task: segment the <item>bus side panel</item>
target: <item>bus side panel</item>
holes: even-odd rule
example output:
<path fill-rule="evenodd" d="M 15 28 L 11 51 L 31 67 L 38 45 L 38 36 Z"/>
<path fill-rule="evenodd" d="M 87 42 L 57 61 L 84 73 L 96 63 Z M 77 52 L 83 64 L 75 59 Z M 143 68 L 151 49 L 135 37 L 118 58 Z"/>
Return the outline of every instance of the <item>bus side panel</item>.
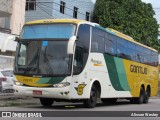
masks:
<path fill-rule="evenodd" d="M 89 60 L 88 66 L 89 64 L 89 78 L 99 81 L 101 85 L 101 98 L 117 98 L 128 97 L 132 97 L 130 93 L 130 89 L 127 82 L 127 78 L 125 74 L 124 64 L 123 66 L 122 63 L 123 61 L 120 59 L 115 58 L 112 56 L 100 53 L 90 53 L 89 59 L 88 62 Z"/>
<path fill-rule="evenodd" d="M 131 93 L 133 97 L 138 97 L 140 93 L 140 88 L 143 84 L 145 88 L 146 91 L 148 85 L 150 85 L 151 89 L 151 96 L 155 96 L 157 94 L 158 90 L 158 68 L 156 67 L 151 66 L 135 62 L 123 59 L 124 65 L 126 70 L 128 82 L 131 90 Z"/>
<path fill-rule="evenodd" d="M 124 67 L 123 65 L 116 66 L 116 63 L 117 64 L 121 64 L 122 60 L 118 59 L 119 60 L 114 60 L 116 58 L 113 58 L 115 64 L 115 66 L 112 66 L 112 58 L 108 58 L 104 57 L 104 55 L 100 53 L 90 53 L 87 63 L 83 71 L 78 75 L 73 75 L 72 81 L 71 94 L 71 98 L 74 99 L 80 99 L 89 98 L 90 96 L 90 91 L 92 86 L 95 81 L 97 81 L 100 83 L 101 87 L 101 98 L 119 98 L 128 97 L 132 97 L 131 93 L 130 95 L 130 90 L 126 78 L 127 80 L 126 75 L 122 74 L 118 74 L 115 72 L 121 72 L 117 70 L 124 70 L 120 73 L 124 73 L 125 72 Z M 114 87 L 118 85 L 119 85 L 125 89 L 122 90 L 118 88 L 120 87 L 116 87 L 119 89 L 117 89 Z M 107 63 L 106 64 L 106 59 L 110 61 Z M 118 78 L 114 77 L 116 73 Z M 108 74 L 112 73 L 112 77 Z M 124 68 L 119 68 L 119 67 L 123 67 Z M 109 66 L 108 68 L 107 70 L 107 66 Z M 120 76 L 120 81 L 119 79 Z"/>

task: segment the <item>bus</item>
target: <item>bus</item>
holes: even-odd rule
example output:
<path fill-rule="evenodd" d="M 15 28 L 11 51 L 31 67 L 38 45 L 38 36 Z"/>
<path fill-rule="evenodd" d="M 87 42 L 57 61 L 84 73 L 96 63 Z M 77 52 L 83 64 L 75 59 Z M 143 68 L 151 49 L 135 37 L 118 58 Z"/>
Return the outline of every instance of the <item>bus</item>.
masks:
<path fill-rule="evenodd" d="M 64 101 L 79 102 L 83 102 L 85 108 L 93 108 L 96 106 L 97 100 L 101 99 L 102 102 L 106 104 L 114 103 L 120 98 L 130 100 L 131 103 L 138 103 L 136 104 L 148 103 L 149 97 L 158 95 L 158 53 L 156 50 L 137 42 L 131 37 L 110 28 L 103 28 L 98 24 L 82 20 L 68 19 L 46 19 L 44 20 L 38 20 L 29 22 L 24 25 L 19 38 L 17 38 L 18 44 L 16 50 L 14 69 L 14 83 L 15 95 L 20 96 L 28 96 L 40 99 L 41 106 L 51 106 L 55 102 Z"/>

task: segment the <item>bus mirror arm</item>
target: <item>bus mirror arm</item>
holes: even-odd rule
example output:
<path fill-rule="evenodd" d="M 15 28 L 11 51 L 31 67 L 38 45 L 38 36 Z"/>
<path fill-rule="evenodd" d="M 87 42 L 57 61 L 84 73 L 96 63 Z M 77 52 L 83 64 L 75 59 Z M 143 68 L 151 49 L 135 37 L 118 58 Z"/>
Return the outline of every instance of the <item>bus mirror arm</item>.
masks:
<path fill-rule="evenodd" d="M 72 36 L 69 40 L 68 44 L 67 53 L 69 54 L 73 54 L 74 52 L 74 45 L 76 40 L 77 40 L 76 36 Z"/>
<path fill-rule="evenodd" d="M 19 42 L 20 42 L 20 38 L 16 36 L 14 41 Z"/>

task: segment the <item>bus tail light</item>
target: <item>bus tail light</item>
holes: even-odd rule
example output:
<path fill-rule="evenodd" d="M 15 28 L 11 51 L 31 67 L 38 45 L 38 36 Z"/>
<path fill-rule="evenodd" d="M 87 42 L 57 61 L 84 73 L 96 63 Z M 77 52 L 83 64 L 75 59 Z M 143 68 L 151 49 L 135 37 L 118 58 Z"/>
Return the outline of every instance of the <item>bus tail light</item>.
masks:
<path fill-rule="evenodd" d="M 7 79 L 8 78 L 2 77 L 0 77 L 0 81 L 6 81 Z"/>

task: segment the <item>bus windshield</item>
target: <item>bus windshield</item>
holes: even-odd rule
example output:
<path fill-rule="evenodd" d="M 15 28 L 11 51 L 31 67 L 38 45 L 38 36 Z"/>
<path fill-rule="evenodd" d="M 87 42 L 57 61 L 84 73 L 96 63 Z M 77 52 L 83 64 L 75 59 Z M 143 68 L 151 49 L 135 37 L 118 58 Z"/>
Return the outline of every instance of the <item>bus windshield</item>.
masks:
<path fill-rule="evenodd" d="M 19 47 L 17 51 L 17 55 L 15 65 L 15 74 L 29 75 L 48 76 L 55 76 L 70 75 L 71 69 L 71 63 L 72 59 L 71 55 L 68 55 L 67 52 L 67 41 L 49 41 L 45 40 L 47 41 L 27 41 L 21 42 L 19 43 Z"/>
<path fill-rule="evenodd" d="M 44 39 L 42 38 L 52 39 L 56 38 L 56 39 L 60 38 L 58 39 L 67 39 L 74 35 L 75 33 L 75 31 L 76 25 L 72 24 L 66 24 L 62 23 L 60 24 L 47 24 L 31 25 L 27 25 L 23 27 L 20 37 L 20 39 Z"/>

